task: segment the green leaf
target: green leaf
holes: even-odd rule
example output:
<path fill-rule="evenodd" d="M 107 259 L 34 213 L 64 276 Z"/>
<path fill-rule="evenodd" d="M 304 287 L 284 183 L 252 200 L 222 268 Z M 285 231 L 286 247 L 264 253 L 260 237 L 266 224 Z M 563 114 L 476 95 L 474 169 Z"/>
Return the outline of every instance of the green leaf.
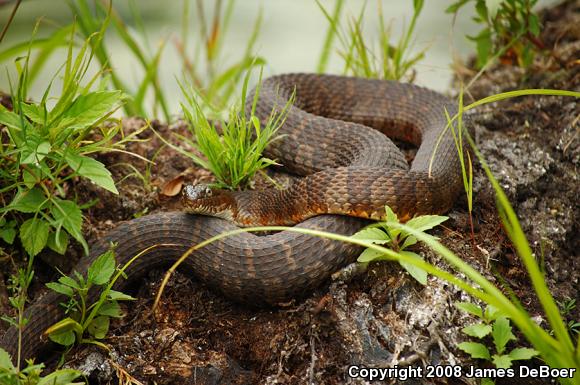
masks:
<path fill-rule="evenodd" d="M 25 213 L 35 213 L 41 211 L 46 201 L 43 191 L 38 187 L 34 187 L 33 189 L 29 190 L 20 190 L 9 205 L 8 209 L 19 211 Z"/>
<path fill-rule="evenodd" d="M 44 333 L 45 334 L 50 336 L 54 336 L 56 340 L 51 337 L 52 340 L 63 345 L 68 346 L 72 345 L 76 339 L 76 335 L 82 335 L 83 331 L 82 326 L 78 322 L 71 318 L 67 317 L 49 327 Z M 72 333 L 73 338 L 71 339 L 69 332 Z M 62 341 L 63 343 L 56 341 L 58 340 Z"/>
<path fill-rule="evenodd" d="M 42 169 L 38 168 L 28 167 L 30 168 L 24 169 L 22 171 L 22 177 L 24 185 L 29 189 L 32 189 L 43 174 Z"/>
<path fill-rule="evenodd" d="M 470 336 L 475 337 L 480 339 L 488 335 L 492 332 L 492 327 L 489 325 L 482 323 L 477 323 L 468 326 L 462 329 L 462 332 Z"/>
<path fill-rule="evenodd" d="M 64 255 L 67 249 L 69 241 L 69 236 L 65 231 L 61 230 L 62 231 L 55 231 L 50 233 L 48 239 L 47 243 L 48 247 L 59 254 Z"/>
<path fill-rule="evenodd" d="M 0 368 L 4 368 L 9 370 L 7 371 L 12 371 L 15 369 L 12 363 L 10 355 L 5 350 L 0 347 Z"/>
<path fill-rule="evenodd" d="M 431 229 L 436 226 L 440 224 L 449 218 L 445 216 L 431 215 L 422 215 L 417 217 L 413 218 L 406 222 L 406 225 L 418 231 L 424 232 L 425 231 Z"/>
<path fill-rule="evenodd" d="M 377 251 L 373 249 L 367 248 L 361 254 L 358 258 L 357 261 L 363 263 L 371 262 L 373 261 L 387 259 L 389 258 L 384 253 Z"/>
<path fill-rule="evenodd" d="M 98 285 L 103 285 L 108 283 L 113 274 L 115 270 L 115 262 L 114 253 L 111 251 L 107 251 L 98 257 L 91 265 L 88 270 L 87 276 L 88 282 Z"/>
<path fill-rule="evenodd" d="M 532 13 L 531 13 L 528 20 L 529 26 L 529 31 L 536 37 L 538 37 L 540 33 L 540 23 L 537 15 Z"/>
<path fill-rule="evenodd" d="M 76 340 L 76 335 L 72 329 L 63 329 L 61 330 L 55 331 L 49 334 L 48 333 L 49 339 L 58 344 L 65 346 L 70 346 L 74 344 Z"/>
<path fill-rule="evenodd" d="M 5 242 L 8 244 L 12 244 L 15 238 L 16 234 L 16 221 L 12 220 L 8 222 L 6 222 L 4 218 L 0 218 L 1 223 L 0 226 L 0 238 Z"/>
<path fill-rule="evenodd" d="M 50 283 L 46 283 L 46 286 L 52 290 L 58 293 L 63 294 L 71 298 L 74 294 L 74 290 L 70 287 L 66 285 L 60 283 L 54 282 L 48 282 Z"/>
<path fill-rule="evenodd" d="M 40 105 L 36 104 L 32 104 L 22 103 L 21 106 L 25 116 L 26 116 L 33 122 L 40 124 L 45 124 L 47 116 L 47 111 Z"/>
<path fill-rule="evenodd" d="M 385 213 L 386 221 L 391 222 L 399 222 L 398 217 L 394 211 L 388 206 L 385 206 Z"/>
<path fill-rule="evenodd" d="M 426 285 L 427 281 L 427 272 L 421 268 L 411 264 L 405 261 L 401 260 L 400 265 L 414 278 L 423 285 Z M 399 252 L 400 254 L 415 259 L 423 261 L 424 259 L 419 255 L 413 252 L 404 250 Z"/>
<path fill-rule="evenodd" d="M 118 191 L 116 188 L 110 173 L 102 163 L 92 158 L 72 153 L 67 153 L 65 158 L 70 167 L 80 175 L 89 179 L 94 183 L 103 188 L 118 195 Z"/>
<path fill-rule="evenodd" d="M 485 4 L 487 8 L 489 16 L 490 19 L 494 19 L 501 5 L 501 3 L 505 0 L 485 0 Z"/>
<path fill-rule="evenodd" d="M 417 238 L 411 235 L 407 235 L 409 236 L 406 236 L 404 241 L 402 245 L 400 246 L 400 250 L 403 250 L 410 246 L 411 246 L 417 243 Z"/>
<path fill-rule="evenodd" d="M 37 385 L 67 385 L 84 384 L 84 382 L 80 383 L 72 383 L 73 380 L 81 376 L 82 373 L 76 370 L 72 369 L 61 369 L 56 371 L 49 374 L 38 381 Z"/>
<path fill-rule="evenodd" d="M 471 358 L 480 359 L 484 359 L 489 360 L 491 359 L 489 351 L 486 346 L 480 343 L 472 342 L 463 342 L 458 344 L 458 348 L 465 352 L 471 356 Z"/>
<path fill-rule="evenodd" d="M 133 300 L 137 299 L 133 297 L 124 293 L 112 289 L 108 291 L 107 297 L 108 299 L 113 300 L 119 301 L 122 300 Z"/>
<path fill-rule="evenodd" d="M 528 348 L 515 348 L 509 353 L 509 357 L 510 357 L 512 361 L 519 360 L 528 360 L 535 356 L 539 355 L 539 352 L 536 350 Z"/>
<path fill-rule="evenodd" d="M 72 278 L 68 276 L 64 276 L 64 275 L 60 277 L 58 281 L 59 282 L 62 284 L 78 290 L 82 289 L 81 288 L 77 281 L 76 281 Z"/>
<path fill-rule="evenodd" d="M 69 108 L 65 111 L 61 117 L 62 121 L 70 128 L 80 129 L 91 126 L 101 120 L 113 110 L 117 105 L 121 103 L 124 97 L 123 92 L 118 91 L 100 91 L 78 96 Z"/>
<path fill-rule="evenodd" d="M 78 242 L 82 244 L 86 253 L 88 253 L 88 246 L 82 234 L 82 213 L 80 208 L 75 202 L 68 200 L 62 200 L 58 198 L 53 198 L 53 204 L 51 207 L 51 213 L 55 220 L 67 230 Z"/>
<path fill-rule="evenodd" d="M 27 149 L 29 151 L 23 151 L 20 163 L 23 164 L 37 164 L 41 162 L 50 152 L 52 148 L 51 144 L 47 141 L 43 141 L 39 143 L 35 143 L 34 140 L 31 140 Z"/>
<path fill-rule="evenodd" d="M 390 240 L 388 236 L 385 232 L 378 228 L 374 227 L 369 227 L 361 230 L 352 235 L 352 238 L 360 240 L 366 240 L 371 242 L 375 244 L 387 244 Z"/>
<path fill-rule="evenodd" d="M 98 316 L 92 320 L 92 322 L 88 325 L 87 329 L 90 335 L 97 339 L 101 339 L 105 338 L 108 331 L 109 330 L 110 318 L 106 316 Z"/>
<path fill-rule="evenodd" d="M 500 312 L 498 308 L 497 308 L 492 305 L 487 305 L 487 306 L 484 313 L 484 319 L 490 322 L 495 320 L 501 316 L 502 316 L 502 312 Z"/>
<path fill-rule="evenodd" d="M 122 317 L 122 314 L 121 309 L 119 305 L 116 301 L 109 301 L 111 302 L 106 302 L 101 305 L 97 312 L 100 315 L 118 318 Z"/>
<path fill-rule="evenodd" d="M 495 344 L 496 350 L 499 354 L 503 353 L 508 342 L 516 339 L 512 332 L 512 329 L 509 320 L 505 317 L 501 316 L 493 324 L 492 336 Z"/>
<path fill-rule="evenodd" d="M 495 353 L 492 357 L 492 361 L 496 368 L 509 369 L 512 365 L 512 358 L 507 355 L 495 355 Z"/>
<path fill-rule="evenodd" d="M 44 248 L 47 242 L 50 226 L 48 222 L 39 218 L 30 218 L 20 225 L 20 238 L 25 249 L 30 256 L 35 256 Z"/>

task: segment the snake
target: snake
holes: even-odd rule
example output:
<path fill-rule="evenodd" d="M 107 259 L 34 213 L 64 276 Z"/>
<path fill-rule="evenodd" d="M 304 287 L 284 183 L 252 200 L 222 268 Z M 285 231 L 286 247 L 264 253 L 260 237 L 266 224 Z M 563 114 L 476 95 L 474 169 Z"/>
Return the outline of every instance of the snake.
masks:
<path fill-rule="evenodd" d="M 185 187 L 183 193 L 185 210 L 152 214 L 123 222 L 92 244 L 90 254 L 80 259 L 74 270 L 85 275 L 90 265 L 114 244 L 116 263 L 121 266 L 138 254 L 142 254 L 125 270 L 126 278 L 117 281 L 114 288 L 123 291 L 140 280 L 150 269 L 170 265 L 192 246 L 217 235 L 246 226 L 273 224 L 293 225 L 298 228 L 319 230 L 349 236 L 385 215 L 385 206 L 389 206 L 403 221 L 421 214 L 443 213 L 449 210 L 463 187 L 457 137 L 448 127 L 448 118 L 457 112 L 457 105 L 443 94 L 414 85 L 393 81 L 333 75 L 299 73 L 278 75 L 268 78 L 247 99 L 246 113 L 252 112 L 264 127 L 275 116 L 282 117 L 276 136 L 263 154 L 283 165 L 284 171 L 298 177 L 288 189 L 265 189 L 261 191 L 228 191 L 202 185 Z M 193 252 L 181 266 L 194 277 L 233 301 L 254 306 L 275 306 L 292 299 L 302 298 L 326 281 L 332 273 L 356 259 L 362 249 L 357 246 L 293 231 L 281 231 L 267 234 L 241 233 L 220 239 Z M 24 316 L 29 320 L 21 329 L 21 358 L 40 357 L 52 348 L 45 334 L 46 329 L 65 317 L 64 296 L 50 290 L 28 306 Z M 0 345 L 14 358 L 18 350 L 18 328 L 10 327 L 0 341 Z M 392 140 L 410 143 L 418 148 L 411 165 Z M 90 289 L 88 301 L 94 301 L 99 295 L 98 289 Z"/>

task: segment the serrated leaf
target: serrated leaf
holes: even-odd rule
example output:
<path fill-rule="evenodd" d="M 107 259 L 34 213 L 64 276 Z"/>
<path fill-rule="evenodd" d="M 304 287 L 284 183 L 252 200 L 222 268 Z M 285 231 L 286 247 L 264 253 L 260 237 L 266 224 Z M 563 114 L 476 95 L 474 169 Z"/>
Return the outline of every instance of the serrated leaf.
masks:
<path fill-rule="evenodd" d="M 61 276 L 58 281 L 62 284 L 73 288 L 78 290 L 79 289 L 81 288 L 77 281 L 76 281 L 72 278 L 68 276 Z"/>
<path fill-rule="evenodd" d="M 386 221 L 391 222 L 399 222 L 398 217 L 394 212 L 389 206 L 385 206 L 385 213 Z"/>
<path fill-rule="evenodd" d="M 490 360 L 491 359 L 489 351 L 486 346 L 480 343 L 472 342 L 463 342 L 458 344 L 458 348 L 468 354 L 473 358 Z"/>
<path fill-rule="evenodd" d="M 107 295 L 107 296 L 110 300 L 114 300 L 118 301 L 125 300 L 133 300 L 137 299 L 133 297 L 124 293 L 114 290 L 110 289 Z"/>
<path fill-rule="evenodd" d="M 105 338 L 109 328 L 110 321 L 109 317 L 105 316 L 99 316 L 94 318 L 87 328 L 88 332 L 96 339 L 101 339 Z"/>
<path fill-rule="evenodd" d="M 30 146 L 32 146 L 29 151 L 24 151 L 21 153 L 23 157 L 20 162 L 22 164 L 39 164 L 50 152 L 52 148 L 51 144 L 47 141 L 43 141 L 39 143 L 34 143 L 36 142 L 31 141 Z"/>
<path fill-rule="evenodd" d="M 12 371 L 15 369 L 12 363 L 10 355 L 5 350 L 0 347 L 0 368 L 4 368 L 9 370 L 7 371 Z"/>
<path fill-rule="evenodd" d="M 63 294 L 71 298 L 74 294 L 74 290 L 70 287 L 66 285 L 56 282 L 48 282 L 50 283 L 46 283 L 46 286 L 52 290 L 58 293 Z"/>
<path fill-rule="evenodd" d="M 410 275 L 423 285 L 426 285 L 427 281 L 427 272 L 423 269 L 405 261 L 401 260 L 399 263 Z M 424 259 L 419 255 L 415 253 L 408 251 L 404 250 L 399 253 L 406 256 L 407 257 L 423 261 Z"/>
<path fill-rule="evenodd" d="M 369 227 L 371 228 L 366 228 L 359 231 L 352 235 L 351 237 L 355 239 L 369 241 L 375 244 L 387 244 L 390 240 L 388 236 L 385 232 L 378 228 L 374 227 Z"/>
<path fill-rule="evenodd" d="M 512 358 L 507 355 L 495 355 L 495 353 L 492 357 L 492 361 L 496 368 L 505 369 L 509 369 L 512 365 Z"/>
<path fill-rule="evenodd" d="M 124 98 L 122 91 L 99 91 L 83 95 L 78 96 L 72 104 L 62 115 L 61 121 L 65 121 L 68 128 L 79 129 L 91 126 L 101 120 L 115 108 Z"/>
<path fill-rule="evenodd" d="M 406 222 L 406 225 L 418 231 L 423 232 L 432 228 L 440 224 L 449 218 L 445 216 L 431 215 L 422 215 L 417 217 L 413 218 Z"/>
<path fill-rule="evenodd" d="M 67 233 L 63 230 L 59 231 L 55 231 L 50 233 L 48 239 L 47 244 L 49 248 L 62 255 L 64 255 L 67 249 L 69 241 L 69 237 Z"/>
<path fill-rule="evenodd" d="M 36 187 L 30 190 L 23 190 L 19 191 L 9 205 L 8 209 L 14 210 L 25 213 L 35 213 L 39 211 L 43 208 L 46 201 L 44 194 L 40 188 Z"/>
<path fill-rule="evenodd" d="M 488 305 L 485 309 L 484 315 L 484 319 L 490 322 L 493 321 L 499 317 L 502 316 L 502 312 L 500 312 L 498 308 L 497 308 L 492 305 Z"/>
<path fill-rule="evenodd" d="M 17 114 L 11 111 L 7 110 L 4 106 L 0 106 L 0 123 L 10 128 L 21 130 L 22 128 L 22 121 L 21 117 Z M 18 146 L 18 141 L 17 144 Z"/>
<path fill-rule="evenodd" d="M 8 244 L 12 244 L 15 238 L 16 234 L 16 229 L 12 227 L 5 227 L 1 229 L 0 230 L 0 238 L 5 242 Z"/>
<path fill-rule="evenodd" d="M 103 188 L 113 193 L 118 194 L 118 190 L 116 188 L 110 173 L 102 163 L 92 158 L 77 154 L 69 153 L 64 157 L 70 167 L 81 176 L 86 177 L 94 183 Z"/>
<path fill-rule="evenodd" d="M 54 203 L 51 207 L 51 213 L 55 220 L 66 229 L 68 233 L 72 235 L 78 242 L 82 244 L 86 254 L 88 252 L 88 246 L 82 234 L 82 213 L 80 208 L 75 202 L 68 200 L 62 200 L 58 198 L 53 198 Z"/>
<path fill-rule="evenodd" d="M 388 259 L 388 257 L 384 253 L 377 251 L 373 249 L 367 248 L 361 254 L 357 259 L 358 262 L 362 263 L 366 263 L 378 260 Z"/>
<path fill-rule="evenodd" d="M 21 107 L 24 114 L 26 116 L 33 122 L 40 124 L 44 124 L 48 115 L 46 110 L 40 105 L 36 104 L 31 104 L 21 103 Z"/>
<path fill-rule="evenodd" d="M 482 323 L 476 323 L 463 328 L 462 332 L 470 336 L 475 337 L 480 339 L 490 334 L 492 330 L 492 326 Z"/>
<path fill-rule="evenodd" d="M 20 239 L 25 249 L 30 256 L 35 256 L 44 248 L 47 242 L 50 226 L 48 222 L 39 218 L 30 218 L 20 225 Z"/>
<path fill-rule="evenodd" d="M 109 281 L 113 274 L 115 270 L 115 262 L 114 253 L 111 251 L 107 251 L 98 257 L 91 265 L 88 269 L 87 278 L 89 282 L 98 285 L 104 285 Z"/>
<path fill-rule="evenodd" d="M 122 314 L 121 309 L 119 305 L 116 301 L 110 301 L 102 304 L 97 313 L 100 315 L 118 318 L 122 317 Z"/>
<path fill-rule="evenodd" d="M 510 357 L 512 361 L 519 360 L 528 360 L 535 356 L 539 355 L 539 352 L 537 350 L 528 348 L 515 348 L 509 353 L 509 357 Z"/>
<path fill-rule="evenodd" d="M 512 329 L 509 320 L 505 317 L 501 317 L 497 318 L 493 324 L 492 331 L 492 335 L 496 349 L 499 354 L 503 353 L 508 342 L 516 339 L 512 332 Z"/>

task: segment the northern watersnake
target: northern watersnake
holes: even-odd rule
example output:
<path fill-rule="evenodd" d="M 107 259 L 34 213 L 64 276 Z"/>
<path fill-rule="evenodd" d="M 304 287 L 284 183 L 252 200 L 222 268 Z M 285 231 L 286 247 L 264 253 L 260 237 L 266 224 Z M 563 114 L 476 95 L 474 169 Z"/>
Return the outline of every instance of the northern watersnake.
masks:
<path fill-rule="evenodd" d="M 458 152 L 450 130 L 444 132 L 447 122 L 444 109 L 452 116 L 458 111 L 453 101 L 440 94 L 417 86 L 390 81 L 310 74 L 289 74 L 269 78 L 263 82 L 256 112 L 262 122 L 266 121 L 273 108 L 281 108 L 295 89 L 296 100 L 279 132 L 283 136 L 271 144 L 266 155 L 282 164 L 293 174 L 309 175 L 290 188 L 292 200 L 284 192 L 270 191 L 261 196 L 262 203 L 255 206 L 255 192 L 236 196 L 236 203 L 246 212 L 242 218 L 269 216 L 279 223 L 291 223 L 305 219 L 294 214 L 310 210 L 315 216 L 296 225 L 350 236 L 369 222 L 363 218 L 321 213 L 346 211 L 358 216 L 377 218 L 386 203 L 404 218 L 423 213 L 442 213 L 450 208 L 462 187 Z M 254 305 L 272 305 L 304 295 L 327 279 L 330 274 L 354 259 L 359 251 L 356 247 L 292 232 L 285 231 L 269 235 L 241 234 L 220 240 L 195 252 L 185 263 L 194 276 L 233 300 Z M 167 212 L 142 217 L 121 224 L 92 246 L 90 256 L 81 259 L 75 270 L 84 273 L 95 258 L 108 249 L 110 242 L 117 243 L 116 253 L 117 263 L 122 265 L 142 250 L 157 244 L 173 244 L 177 246 L 155 248 L 142 255 L 127 271 L 128 278 L 120 282 L 115 289 L 121 290 L 153 268 L 171 263 L 191 246 L 213 236 L 237 227 L 229 221 L 219 218 L 175 212 Z M 35 357 L 46 344 L 43 331 L 65 316 L 62 307 L 63 296 L 49 292 L 29 306 L 25 316 L 30 320 L 23 330 L 22 353 L 23 358 Z M 409 169 L 402 154 L 386 136 L 418 145 L 418 150 Z M 17 330 L 12 326 L 4 336 L 0 345 L 14 356 L 17 346 Z M 435 146 L 436 150 L 431 169 L 429 165 Z"/>

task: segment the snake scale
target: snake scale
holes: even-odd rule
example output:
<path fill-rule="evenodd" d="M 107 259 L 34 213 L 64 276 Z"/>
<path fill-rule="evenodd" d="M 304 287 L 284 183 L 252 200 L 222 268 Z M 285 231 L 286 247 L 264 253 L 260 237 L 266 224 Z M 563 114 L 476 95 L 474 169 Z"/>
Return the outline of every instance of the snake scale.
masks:
<path fill-rule="evenodd" d="M 350 235 L 369 223 L 367 218 L 375 219 L 384 213 L 384 205 L 388 204 L 402 219 L 425 213 L 440 213 L 450 209 L 462 186 L 458 156 L 454 138 L 446 126 L 445 107 L 451 116 L 457 112 L 454 103 L 440 94 L 417 86 L 390 81 L 312 74 L 288 74 L 268 78 L 262 84 L 255 113 L 264 123 L 274 108 L 280 110 L 292 93 L 296 92 L 296 99 L 279 131 L 281 137 L 269 146 L 265 155 L 280 162 L 290 173 L 305 176 L 286 191 L 267 191 L 260 193 L 237 193 L 229 197 L 229 208 L 219 214 L 204 206 L 222 202 L 222 196 L 216 192 L 197 206 L 197 211 L 233 219 L 240 225 L 301 222 L 296 226 Z M 274 305 L 304 295 L 327 279 L 331 273 L 355 259 L 360 250 L 354 246 L 287 231 L 266 235 L 243 233 L 222 239 L 197 251 L 188 258 L 184 265 L 197 278 L 235 301 L 257 305 Z M 92 245 L 90 255 L 80 260 L 75 269 L 84 274 L 93 260 L 115 242 L 117 263 L 121 266 L 140 251 L 157 244 L 174 245 L 150 249 L 126 270 L 128 278 L 117 283 L 116 290 L 122 290 L 155 267 L 168 265 L 182 255 L 190 246 L 223 232 L 238 228 L 232 221 L 216 217 L 176 212 L 163 212 L 125 222 Z M 53 292 L 49 292 L 29 306 L 26 315 L 29 321 L 22 331 L 22 357 L 27 358 L 38 356 L 48 346 L 42 332 L 65 315 L 60 303 L 65 298 Z M 388 137 L 415 144 L 418 150 L 410 168 L 402 154 Z M 17 329 L 11 326 L 0 343 L 13 357 L 17 348 Z M 429 163 L 436 147 L 431 170 Z M 186 198 L 191 198 L 191 190 L 186 190 Z"/>

